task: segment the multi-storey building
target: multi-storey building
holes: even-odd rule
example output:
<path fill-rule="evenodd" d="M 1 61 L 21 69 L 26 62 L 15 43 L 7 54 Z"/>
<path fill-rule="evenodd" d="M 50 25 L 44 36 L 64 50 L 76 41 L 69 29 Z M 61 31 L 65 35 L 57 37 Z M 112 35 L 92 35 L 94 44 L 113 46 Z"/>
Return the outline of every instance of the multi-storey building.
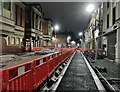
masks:
<path fill-rule="evenodd" d="M 119 61 L 120 63 L 120 50 L 119 52 L 120 46 L 119 47 L 120 41 L 119 35 L 120 36 L 119 30 L 120 31 L 119 27 L 120 17 L 120 1 L 116 2 L 104 2 L 103 5 L 103 24 L 104 40 L 104 44 L 106 45 L 107 49 L 107 54 L 108 58 L 115 60 L 116 58 L 117 62 L 116 60 L 117 63 Z"/>
<path fill-rule="evenodd" d="M 0 2 L 1 11 L 0 16 L 0 25 L 1 25 L 0 29 L 1 33 L 0 31 L 1 39 L 2 46 L 1 49 L 3 53 L 5 53 L 18 52 L 22 50 L 20 49 L 22 45 L 22 40 L 24 36 L 25 28 L 25 4 L 21 2 L 17 3 L 13 2 Z"/>
<path fill-rule="evenodd" d="M 52 46 L 52 40 L 53 28 L 52 21 L 49 19 L 42 19 L 42 26 L 43 36 L 42 40 L 43 38 L 43 46 Z"/>
<path fill-rule="evenodd" d="M 103 2 L 99 8 L 95 10 L 93 14 L 92 13 L 92 18 L 90 20 L 88 27 L 85 31 L 85 42 L 87 46 L 86 47 L 93 49 L 97 47 L 98 48 L 102 48 L 107 51 L 107 57 L 110 59 L 114 60 L 118 63 L 120 63 L 120 45 L 119 47 L 120 43 L 120 28 L 119 30 L 120 24 L 120 1 L 116 1 L 118 2 Z"/>
<path fill-rule="evenodd" d="M 85 36 L 85 47 L 92 49 L 101 48 L 102 48 L 101 39 L 101 35 L 102 31 L 101 26 L 102 28 L 102 18 L 103 10 L 102 12 L 103 8 L 102 10 L 103 6 L 102 8 L 102 3 L 101 3 L 98 8 L 94 11 L 90 20 L 87 28 L 84 32 Z"/>
<path fill-rule="evenodd" d="M 9 53 L 16 52 L 20 52 L 22 51 L 24 47 L 29 47 L 30 52 L 32 47 L 50 46 L 51 46 L 52 38 L 52 22 L 48 21 L 49 20 L 44 20 L 43 17 L 42 9 L 40 5 L 41 4 L 34 3 L 30 3 L 24 2 L 26 3 L 20 2 L 12 2 L 12 0 L 9 1 L 11 2 L 0 2 L 1 11 L 0 12 L 0 36 L 2 44 L 0 47 L 2 53 Z M 43 20 L 47 22 L 45 24 L 48 26 L 44 26 L 44 23 L 42 23 Z M 44 44 L 44 42 L 45 41 L 49 44 Z M 48 33 L 45 33 L 46 32 Z"/>
<path fill-rule="evenodd" d="M 42 9 L 40 5 L 41 4 L 33 4 L 30 3 L 26 4 L 26 13 L 27 11 L 26 16 L 26 21 L 25 22 L 26 26 L 25 29 L 26 27 L 25 31 L 24 42 L 24 46 L 26 47 L 30 47 L 30 49 L 29 49 L 30 51 L 32 47 L 38 47 L 42 46 L 42 28 L 41 30 L 42 26 L 41 28 L 42 24 L 41 25 L 42 17 Z"/>
<path fill-rule="evenodd" d="M 55 46 L 60 48 L 61 47 L 67 47 L 67 39 L 66 35 L 56 35 L 56 37 L 54 43 L 55 44 L 57 45 Z"/>

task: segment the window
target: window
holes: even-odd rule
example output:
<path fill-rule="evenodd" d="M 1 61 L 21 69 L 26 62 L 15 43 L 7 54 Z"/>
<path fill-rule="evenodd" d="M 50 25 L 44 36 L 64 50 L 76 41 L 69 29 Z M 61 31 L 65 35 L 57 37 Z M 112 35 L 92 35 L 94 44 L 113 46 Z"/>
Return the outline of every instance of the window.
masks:
<path fill-rule="evenodd" d="M 107 16 L 107 28 L 109 28 L 109 13 Z"/>
<path fill-rule="evenodd" d="M 20 17 L 20 26 L 22 26 L 22 8 L 20 8 L 20 13 L 19 11 Z"/>
<path fill-rule="evenodd" d="M 8 10 L 12 9 L 11 8 L 11 2 L 4 2 L 4 8 Z"/>
<path fill-rule="evenodd" d="M 112 12 L 113 14 L 113 19 L 112 17 L 113 21 L 113 24 L 115 24 L 116 18 L 116 7 L 114 7 Z"/>
<path fill-rule="evenodd" d="M 41 23 L 42 23 L 40 19 L 39 26 L 39 30 L 41 30 Z"/>
<path fill-rule="evenodd" d="M 17 5 L 15 5 L 15 23 L 17 26 L 17 15 L 18 17 L 17 12 Z"/>
<path fill-rule="evenodd" d="M 10 43 L 10 37 L 8 37 L 8 46 Z"/>
<path fill-rule="evenodd" d="M 22 9 L 22 15 L 21 13 L 22 18 L 21 16 L 22 19 L 22 23 L 21 26 L 24 27 L 25 27 L 25 10 Z"/>
<path fill-rule="evenodd" d="M 111 3 L 107 2 L 107 8 L 109 8 L 109 4 Z"/>
<path fill-rule="evenodd" d="M 15 37 L 11 37 L 11 44 L 15 44 Z"/>
<path fill-rule="evenodd" d="M 19 26 L 25 27 L 25 10 L 21 8 L 17 5 L 15 5 L 15 24 Z"/>
<path fill-rule="evenodd" d="M 34 12 L 32 10 L 32 28 L 34 28 Z"/>
<path fill-rule="evenodd" d="M 20 23 L 21 19 L 21 10 L 19 6 L 17 5 L 15 5 L 15 17 L 16 15 L 15 19 L 16 17 L 15 21 L 16 25 L 20 26 L 21 22 Z"/>
<path fill-rule="evenodd" d="M 20 44 L 20 38 L 16 38 L 16 43 L 17 45 Z"/>
<path fill-rule="evenodd" d="M 35 25 L 36 29 L 38 29 L 38 15 L 36 13 Z"/>

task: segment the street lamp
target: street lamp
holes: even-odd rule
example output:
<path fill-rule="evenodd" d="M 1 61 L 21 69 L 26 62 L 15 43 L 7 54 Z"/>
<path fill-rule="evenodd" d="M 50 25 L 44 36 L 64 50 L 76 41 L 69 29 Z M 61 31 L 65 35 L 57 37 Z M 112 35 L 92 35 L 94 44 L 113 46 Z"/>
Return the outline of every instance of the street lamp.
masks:
<path fill-rule="evenodd" d="M 82 39 L 80 39 L 81 44 L 83 44 L 83 36 L 83 32 L 79 32 L 79 35 Z"/>
<path fill-rule="evenodd" d="M 82 36 L 84 34 L 81 32 L 79 32 L 79 36 Z"/>
<path fill-rule="evenodd" d="M 69 46 L 71 37 L 69 35 L 67 38 L 68 48 Z"/>
<path fill-rule="evenodd" d="M 84 51 L 84 43 L 83 32 L 79 32 L 79 36 L 82 38 L 80 40 L 82 48 L 83 48 L 83 53 Z"/>
<path fill-rule="evenodd" d="M 88 13 L 89 12 L 92 12 L 93 11 L 95 7 L 94 4 L 89 4 L 86 9 Z"/>
<path fill-rule="evenodd" d="M 56 35 L 56 31 L 60 30 L 59 29 L 59 26 L 57 25 L 56 24 L 54 28 L 55 34 L 55 49 L 57 46 L 57 42 Z"/>
<path fill-rule="evenodd" d="M 69 35 L 67 38 L 67 39 L 68 44 L 71 38 Z"/>
<path fill-rule="evenodd" d="M 56 31 L 59 30 L 59 26 L 57 25 L 55 25 L 55 29 Z"/>

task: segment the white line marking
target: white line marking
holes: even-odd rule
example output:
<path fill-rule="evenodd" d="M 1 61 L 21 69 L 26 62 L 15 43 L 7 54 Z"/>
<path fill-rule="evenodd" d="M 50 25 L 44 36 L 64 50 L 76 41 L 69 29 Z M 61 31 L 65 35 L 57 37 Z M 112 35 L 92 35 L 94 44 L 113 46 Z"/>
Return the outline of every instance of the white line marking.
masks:
<path fill-rule="evenodd" d="M 105 88 L 104 87 L 96 74 L 92 68 L 89 63 L 86 59 L 82 53 L 81 52 L 83 59 L 84 57 L 85 62 L 87 65 L 91 73 L 97 87 L 99 91 L 100 92 L 106 92 Z"/>

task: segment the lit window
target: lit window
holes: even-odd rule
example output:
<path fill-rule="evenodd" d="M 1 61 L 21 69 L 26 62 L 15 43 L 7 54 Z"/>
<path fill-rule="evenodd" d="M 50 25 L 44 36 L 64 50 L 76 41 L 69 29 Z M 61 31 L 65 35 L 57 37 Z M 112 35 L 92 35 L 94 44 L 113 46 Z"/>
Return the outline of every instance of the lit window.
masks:
<path fill-rule="evenodd" d="M 11 44 L 15 44 L 15 37 L 11 37 Z"/>
<path fill-rule="evenodd" d="M 16 44 L 20 44 L 20 38 L 16 38 Z"/>

